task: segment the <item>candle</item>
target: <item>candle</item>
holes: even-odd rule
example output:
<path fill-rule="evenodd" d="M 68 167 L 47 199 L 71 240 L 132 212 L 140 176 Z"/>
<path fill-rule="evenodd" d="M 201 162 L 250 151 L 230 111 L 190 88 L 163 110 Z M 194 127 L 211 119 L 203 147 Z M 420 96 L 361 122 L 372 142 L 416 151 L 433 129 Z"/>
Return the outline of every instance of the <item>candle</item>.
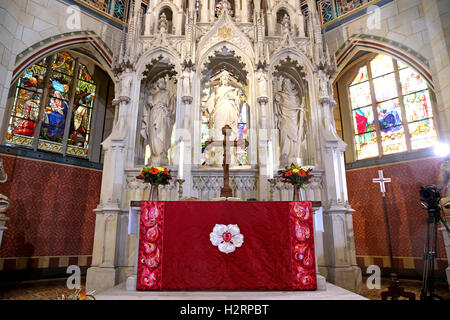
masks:
<path fill-rule="evenodd" d="M 269 179 L 273 179 L 273 152 L 272 141 L 268 141 L 268 157 L 267 170 L 267 174 L 269 178 Z"/>
<path fill-rule="evenodd" d="M 179 179 L 183 179 L 183 171 L 184 153 L 184 141 L 182 140 L 181 139 L 179 149 L 180 147 L 180 153 L 178 167 L 178 177 Z"/>
<path fill-rule="evenodd" d="M 296 158 L 296 163 L 300 166 L 302 166 L 302 163 L 300 158 Z"/>

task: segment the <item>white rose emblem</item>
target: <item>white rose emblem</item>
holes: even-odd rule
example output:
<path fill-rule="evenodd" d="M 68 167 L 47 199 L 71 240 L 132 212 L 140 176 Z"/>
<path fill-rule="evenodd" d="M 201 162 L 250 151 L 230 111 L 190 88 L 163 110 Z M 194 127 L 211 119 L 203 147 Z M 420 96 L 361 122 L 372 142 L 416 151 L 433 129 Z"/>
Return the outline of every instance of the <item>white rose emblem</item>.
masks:
<path fill-rule="evenodd" d="M 213 231 L 210 235 L 210 240 L 213 245 L 218 247 L 219 251 L 227 254 L 234 252 L 236 247 L 241 247 L 243 243 L 244 236 L 240 232 L 238 225 L 234 224 L 225 225 L 221 224 L 216 224 L 213 229 Z"/>

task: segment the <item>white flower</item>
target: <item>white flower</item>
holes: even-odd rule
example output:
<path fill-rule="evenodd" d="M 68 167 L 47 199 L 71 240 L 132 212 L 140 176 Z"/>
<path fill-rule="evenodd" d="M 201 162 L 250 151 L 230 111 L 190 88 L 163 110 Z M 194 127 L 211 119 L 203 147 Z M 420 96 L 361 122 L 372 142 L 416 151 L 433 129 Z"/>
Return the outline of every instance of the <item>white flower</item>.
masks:
<path fill-rule="evenodd" d="M 240 234 L 240 228 L 235 224 L 234 225 L 230 224 L 228 226 L 221 224 L 216 224 L 214 228 L 212 233 L 210 233 L 210 240 L 213 245 L 218 247 L 221 252 L 225 253 L 229 253 L 234 252 L 236 247 L 242 247 L 244 235 Z"/>

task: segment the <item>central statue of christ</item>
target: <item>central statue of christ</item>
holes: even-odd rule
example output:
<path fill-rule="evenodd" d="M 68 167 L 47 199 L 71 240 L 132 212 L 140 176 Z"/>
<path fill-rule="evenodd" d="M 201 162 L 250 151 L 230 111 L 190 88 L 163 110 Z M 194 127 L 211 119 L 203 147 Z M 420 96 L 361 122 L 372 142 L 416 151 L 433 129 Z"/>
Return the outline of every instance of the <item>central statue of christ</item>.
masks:
<path fill-rule="evenodd" d="M 218 140 L 222 139 L 222 128 L 226 125 L 230 126 L 232 131 L 230 137 L 232 141 L 238 137 L 238 123 L 242 105 L 243 103 L 238 88 L 231 86 L 230 75 L 227 71 L 223 71 L 220 75 L 220 85 L 212 89 L 211 95 L 205 104 L 203 108 L 207 110 L 210 115 L 210 120 L 213 120 L 214 134 L 214 140 Z"/>

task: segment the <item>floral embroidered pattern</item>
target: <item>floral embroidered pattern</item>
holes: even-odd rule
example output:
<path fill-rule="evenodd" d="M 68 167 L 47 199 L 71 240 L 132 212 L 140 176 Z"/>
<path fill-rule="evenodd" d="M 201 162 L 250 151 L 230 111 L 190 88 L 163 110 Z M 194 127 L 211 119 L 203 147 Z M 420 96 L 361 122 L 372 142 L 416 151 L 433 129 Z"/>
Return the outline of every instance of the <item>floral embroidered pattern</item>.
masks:
<path fill-rule="evenodd" d="M 317 285 L 315 267 L 314 244 L 313 236 L 312 207 L 311 202 L 292 202 L 290 205 L 291 238 L 292 257 L 294 282 L 296 289 L 307 290 L 312 290 L 317 289 Z"/>
<path fill-rule="evenodd" d="M 213 245 L 218 247 L 219 251 L 227 254 L 235 251 L 236 247 L 241 247 L 243 243 L 244 236 L 240 232 L 239 228 L 235 223 L 234 225 L 230 224 L 228 226 L 221 224 L 216 224 L 214 228 L 212 233 L 210 233 L 210 240 Z"/>
<path fill-rule="evenodd" d="M 163 219 L 163 204 L 161 203 L 148 201 L 150 202 L 142 202 L 140 232 L 140 239 L 138 267 L 138 275 L 140 275 L 137 282 L 137 290 L 161 290 L 161 263 L 162 241 Z"/>

